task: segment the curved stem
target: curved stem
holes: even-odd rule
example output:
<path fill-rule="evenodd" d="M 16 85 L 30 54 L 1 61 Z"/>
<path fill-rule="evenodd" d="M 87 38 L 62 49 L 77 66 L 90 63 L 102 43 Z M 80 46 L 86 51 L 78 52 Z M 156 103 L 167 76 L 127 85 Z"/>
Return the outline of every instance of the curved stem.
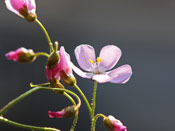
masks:
<path fill-rule="evenodd" d="M 44 83 L 35 85 L 37 84 L 34 85 L 31 81 L 30 86 L 30 87 L 34 88 L 32 87 L 42 87 L 40 86 L 45 87 L 49 87 L 50 85 L 50 83 Z"/>
<path fill-rule="evenodd" d="M 94 118 L 91 128 L 91 131 L 95 131 L 95 127 L 97 119 L 100 117 L 101 117 L 105 118 L 106 116 L 102 114 L 97 114 Z"/>
<path fill-rule="evenodd" d="M 64 91 L 74 96 L 77 100 L 78 101 L 77 108 L 79 108 L 81 104 L 81 101 L 79 97 L 77 96 L 79 95 L 77 95 L 73 92 L 69 90 L 60 88 L 53 88 L 43 87 L 39 87 L 40 89 L 47 90 L 51 90 L 55 91 L 56 90 L 60 91 Z M 35 88 L 36 88 L 36 87 L 35 86 Z"/>
<path fill-rule="evenodd" d="M 3 114 L 5 113 L 12 107 L 17 103 L 29 95 L 36 91 L 41 89 L 46 90 L 53 90 L 53 91 L 55 90 L 64 91 L 74 96 L 77 100 L 78 101 L 77 108 L 79 108 L 81 104 L 81 101 L 79 97 L 73 92 L 69 90 L 57 88 L 40 87 L 34 87 L 36 88 L 33 88 L 21 95 L 15 99 L 13 100 L 5 106 L 0 110 L 0 121 L 4 122 L 4 123 L 12 125 L 18 127 L 29 129 L 36 130 L 51 131 L 59 131 L 58 129 L 43 127 L 32 126 L 18 123 L 13 121 L 11 121 L 2 117 Z M 78 120 L 74 121 L 76 122 Z M 79 118 L 75 118 L 77 119 Z"/>
<path fill-rule="evenodd" d="M 79 92 L 85 101 L 90 113 L 91 114 L 92 114 L 92 110 L 90 105 L 86 97 L 79 87 L 75 84 L 74 85 L 74 86 Z"/>
<path fill-rule="evenodd" d="M 71 101 L 73 105 L 76 105 L 75 101 L 73 99 L 70 95 L 65 92 L 64 91 L 64 96 L 65 96 Z"/>
<path fill-rule="evenodd" d="M 92 111 L 91 118 L 95 117 L 94 116 L 96 103 L 96 97 L 97 85 L 97 81 L 94 81 L 94 88 L 92 102 Z"/>
<path fill-rule="evenodd" d="M 52 53 L 54 51 L 52 43 L 49 35 L 47 31 L 40 21 L 37 19 L 35 19 L 35 22 L 40 26 L 43 31 L 44 32 L 49 44 L 51 51 Z"/>
<path fill-rule="evenodd" d="M 35 56 L 44 56 L 48 58 L 49 56 L 50 55 L 44 52 L 38 52 L 33 55 Z"/>
<path fill-rule="evenodd" d="M 28 125 L 23 124 L 12 121 L 5 118 L 1 116 L 0 117 L 0 121 L 7 124 L 18 127 L 28 129 L 34 130 L 45 131 L 62 131 L 57 129 L 53 128 L 45 127 L 40 127 Z"/>
<path fill-rule="evenodd" d="M 78 120 L 78 112 L 75 116 L 72 126 L 70 130 L 70 131 L 74 131 L 76 125 Z"/>
<path fill-rule="evenodd" d="M 17 103 L 29 95 L 36 91 L 40 89 L 40 87 L 36 87 L 34 88 L 33 88 L 30 90 L 21 95 L 15 99 L 10 102 L 0 110 L 0 116 L 4 114 L 12 107 Z"/>

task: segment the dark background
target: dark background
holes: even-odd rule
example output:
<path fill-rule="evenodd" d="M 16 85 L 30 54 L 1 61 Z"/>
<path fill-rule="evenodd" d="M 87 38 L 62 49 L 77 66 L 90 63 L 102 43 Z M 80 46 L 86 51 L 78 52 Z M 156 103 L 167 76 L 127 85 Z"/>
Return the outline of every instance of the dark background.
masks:
<path fill-rule="evenodd" d="M 96 112 L 114 116 L 122 121 L 127 127 L 129 131 L 175 131 L 175 102 L 175 76 L 175 21 L 175 0 L 37 0 L 37 12 L 39 20 L 45 25 L 51 37 L 52 41 L 58 40 L 61 46 L 64 46 L 67 52 L 71 54 L 72 61 L 77 65 L 73 52 L 75 47 L 84 43 L 94 46 L 98 55 L 101 48 L 108 44 L 114 44 L 121 48 L 123 54 L 119 62 L 116 67 L 127 63 L 131 65 L 133 70 L 133 74 L 131 80 L 127 83 L 123 85 L 106 83 L 104 84 L 98 84 Z M 10 101 L 26 91 L 30 89 L 29 82 L 38 83 L 48 82 L 45 75 L 45 68 L 46 58 L 41 57 L 31 64 L 21 64 L 6 60 L 4 54 L 12 50 L 22 47 L 30 48 L 37 52 L 38 51 L 48 52 L 48 44 L 43 32 L 36 23 L 29 23 L 6 9 L 4 0 L 0 0 L 0 106 L 2 107 Z M 68 131 L 71 126 L 73 119 L 49 119 L 47 112 L 49 110 L 57 111 L 71 104 L 67 99 L 62 96 L 58 96 L 50 91 L 38 91 L 33 94 L 14 106 L 5 116 L 11 120 L 27 124 L 42 126 L 51 126 Z M 78 131 L 90 131 L 90 124 L 88 111 L 83 98 L 79 116 L 79 121 L 75 130 Z M 84 92 L 89 100 L 91 100 L 93 83 L 91 80 L 83 79 L 76 75 L 78 84 Z M 0 131 L 24 131 L 24 129 L 13 127 L 0 123 Z M 101 117 L 97 122 L 96 131 L 105 131 Z M 67 87 L 69 89 L 76 91 L 73 88 Z"/>

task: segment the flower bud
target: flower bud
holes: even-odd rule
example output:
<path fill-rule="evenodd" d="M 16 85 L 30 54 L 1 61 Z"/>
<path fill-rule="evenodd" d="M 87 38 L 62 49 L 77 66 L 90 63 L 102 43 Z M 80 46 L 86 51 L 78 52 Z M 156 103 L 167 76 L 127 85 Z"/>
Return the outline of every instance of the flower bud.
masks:
<path fill-rule="evenodd" d="M 26 19 L 27 21 L 31 22 L 35 21 L 36 17 L 37 19 L 36 11 L 36 7 L 35 0 L 5 0 L 6 5 L 9 10 L 18 15 Z"/>
<path fill-rule="evenodd" d="M 55 80 L 57 79 L 50 81 L 52 89 L 53 88 L 57 88 L 64 89 L 64 86 L 58 81 L 60 80 Z M 54 93 L 55 91 L 55 93 L 60 95 L 64 93 L 64 91 L 55 90 Z"/>
<path fill-rule="evenodd" d="M 58 53 L 56 52 L 52 52 L 49 57 L 47 61 L 47 68 L 49 69 L 53 69 L 56 65 L 57 64 L 59 63 L 60 59 L 60 57 Z"/>
<path fill-rule="evenodd" d="M 72 75 L 71 74 L 69 75 L 67 74 L 62 70 L 60 73 L 61 80 L 66 84 L 70 86 L 74 86 L 75 83 L 76 85 L 76 78 Z"/>
<path fill-rule="evenodd" d="M 22 47 L 20 48 L 15 51 L 11 51 L 5 55 L 8 60 L 18 61 L 19 62 L 24 63 L 28 63 L 32 62 L 36 59 L 35 54 L 33 51 L 34 50 L 28 49 Z"/>
<path fill-rule="evenodd" d="M 74 106 L 69 106 L 65 108 L 60 111 L 56 112 L 48 111 L 49 117 L 52 118 L 70 118 L 75 116 L 76 114 L 77 112 L 78 114 L 78 110 L 77 106 L 73 105 Z"/>
<path fill-rule="evenodd" d="M 104 126 L 110 131 L 127 131 L 126 126 L 123 125 L 120 120 L 115 119 L 113 116 L 109 115 L 109 116 L 104 118 L 103 121 Z"/>

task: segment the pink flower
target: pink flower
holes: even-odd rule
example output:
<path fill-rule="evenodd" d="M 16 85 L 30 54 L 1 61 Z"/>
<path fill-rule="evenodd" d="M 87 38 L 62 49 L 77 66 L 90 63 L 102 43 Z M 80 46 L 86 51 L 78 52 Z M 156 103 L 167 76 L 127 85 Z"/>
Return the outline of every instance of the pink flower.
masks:
<path fill-rule="evenodd" d="M 71 63 L 72 65 L 73 70 L 79 75 L 84 78 L 87 78 L 95 80 L 100 83 L 110 82 L 113 83 L 120 83 L 122 84 L 127 82 L 130 78 L 132 74 L 132 70 L 129 64 L 128 66 L 127 64 L 119 67 L 111 71 L 107 71 L 113 68 L 117 63 L 119 60 L 121 56 L 121 51 L 117 46 L 111 45 L 104 46 L 101 50 L 99 57 L 98 56 L 96 60 L 95 57 L 95 52 L 93 47 L 92 46 L 83 44 L 84 45 L 79 45 L 75 50 L 75 55 L 78 63 L 81 68 L 88 72 L 84 72 L 82 71 Z"/>
<path fill-rule="evenodd" d="M 9 10 L 20 16 L 25 17 L 27 17 L 25 16 L 29 14 L 31 15 L 35 15 L 36 13 L 35 14 L 36 10 L 36 7 L 35 0 L 5 0 L 6 5 Z"/>
<path fill-rule="evenodd" d="M 56 112 L 48 111 L 49 117 L 52 118 L 63 118 L 65 114 L 65 112 L 64 111 L 60 111 Z"/>
<path fill-rule="evenodd" d="M 11 51 L 6 54 L 5 55 L 8 60 L 11 60 L 21 62 L 23 63 L 28 62 L 32 62 L 36 57 L 35 58 L 33 50 L 24 48 L 25 47 L 20 47 L 22 48 L 19 48 L 15 51 Z"/>
<path fill-rule="evenodd" d="M 103 119 L 104 126 L 111 131 L 127 131 L 126 126 L 123 125 L 121 121 L 114 118 L 113 116 L 109 115 L 109 116 Z"/>
<path fill-rule="evenodd" d="M 48 69 L 46 66 L 46 74 L 49 81 L 56 80 L 54 79 L 59 80 L 60 80 L 60 78 L 67 84 L 72 85 L 75 81 L 72 71 L 72 68 L 70 64 L 70 58 L 69 54 L 66 53 L 64 47 L 61 47 L 59 51 L 58 52 L 58 53 L 60 57 L 60 61 L 58 61 L 58 62 L 54 67 L 53 69 Z"/>

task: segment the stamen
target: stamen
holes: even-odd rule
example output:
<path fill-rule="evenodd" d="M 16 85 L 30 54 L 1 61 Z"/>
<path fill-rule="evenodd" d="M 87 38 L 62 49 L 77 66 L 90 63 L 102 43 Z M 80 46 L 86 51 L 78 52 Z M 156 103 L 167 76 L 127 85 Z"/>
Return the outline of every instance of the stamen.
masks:
<path fill-rule="evenodd" d="M 97 57 L 96 61 L 97 65 L 100 61 L 101 62 L 102 59 L 99 58 L 101 57 Z"/>
<path fill-rule="evenodd" d="M 89 63 L 93 64 L 94 63 L 93 60 L 89 59 Z"/>

